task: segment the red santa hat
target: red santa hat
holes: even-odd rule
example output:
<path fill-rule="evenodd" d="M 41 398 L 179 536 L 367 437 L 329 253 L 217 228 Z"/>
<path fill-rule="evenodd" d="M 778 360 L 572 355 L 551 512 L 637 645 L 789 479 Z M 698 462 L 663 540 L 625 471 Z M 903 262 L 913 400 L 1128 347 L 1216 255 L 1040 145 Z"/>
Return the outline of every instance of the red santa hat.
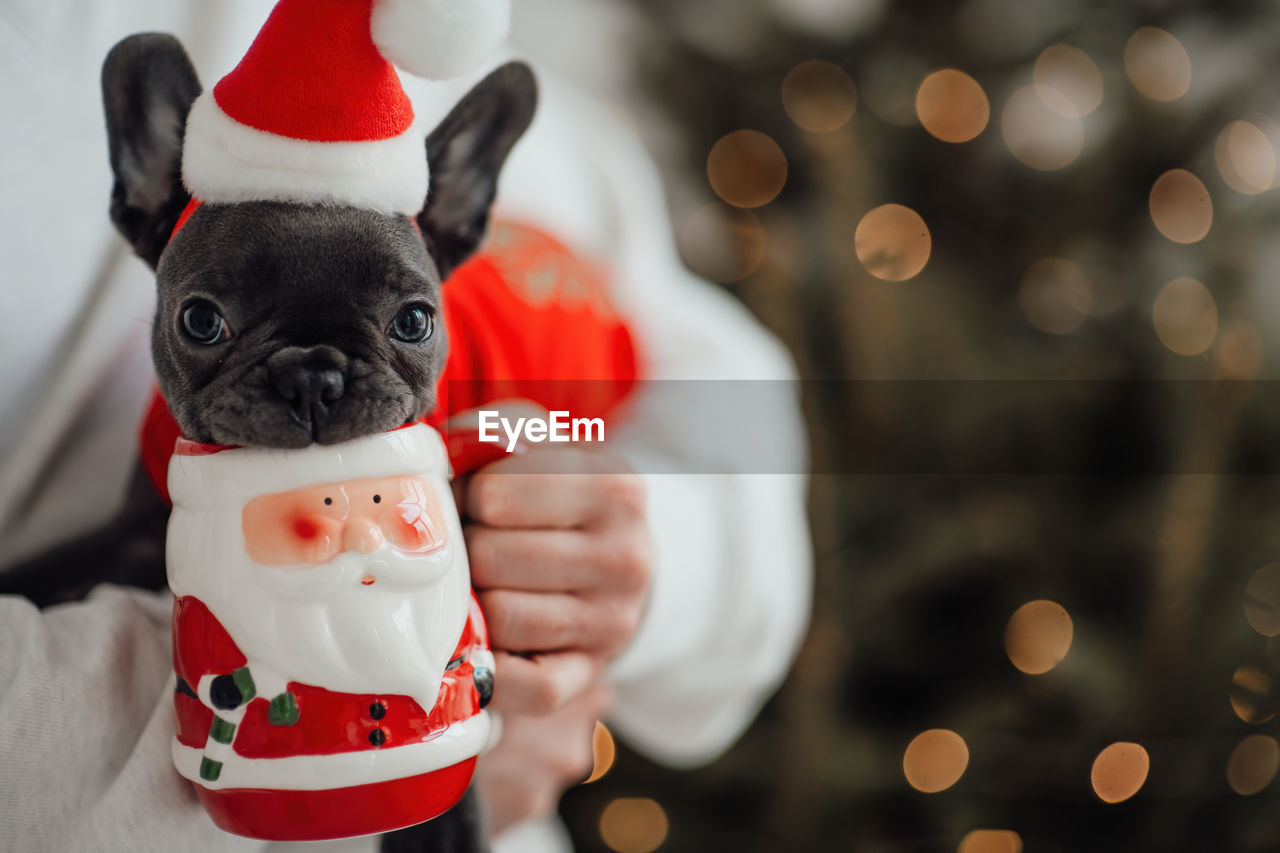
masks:
<path fill-rule="evenodd" d="M 436 479 L 447 489 L 450 464 L 441 435 L 427 424 L 418 423 L 334 445 L 313 445 L 298 449 L 243 448 L 204 444 L 179 438 L 169 465 L 168 488 L 175 509 L 204 510 L 237 509 L 255 497 L 310 486 L 369 477 L 415 475 Z"/>
<path fill-rule="evenodd" d="M 184 184 L 195 198 L 205 202 L 232 203 L 260 200 L 346 205 L 411 215 L 421 210 L 428 186 L 423 133 L 415 124 L 413 111 L 392 63 L 417 76 L 441 79 L 472 72 L 507 33 L 511 0 L 280 0 L 242 61 L 210 91 L 198 96 L 188 116 L 182 164 Z"/>

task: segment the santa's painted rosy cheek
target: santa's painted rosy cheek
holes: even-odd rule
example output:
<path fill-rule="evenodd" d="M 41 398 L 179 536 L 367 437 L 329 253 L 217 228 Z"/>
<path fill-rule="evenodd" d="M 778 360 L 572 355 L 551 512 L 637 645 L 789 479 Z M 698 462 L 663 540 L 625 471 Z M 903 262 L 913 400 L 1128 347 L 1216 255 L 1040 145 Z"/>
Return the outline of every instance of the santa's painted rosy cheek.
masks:
<path fill-rule="evenodd" d="M 435 502 L 425 495 L 421 494 L 402 500 L 383 517 L 381 524 L 392 544 L 403 551 L 422 552 L 435 550 L 444 544 L 443 526 L 438 520 Z"/>
<path fill-rule="evenodd" d="M 395 518 L 386 526 L 391 526 L 391 540 L 399 547 L 406 550 L 415 551 L 424 550 L 432 544 L 433 540 L 428 522 L 420 507 L 414 507 L 413 517 L 406 519 L 403 514 Z"/>
<path fill-rule="evenodd" d="M 327 562 L 337 553 L 340 523 L 331 518 L 302 515 L 295 517 L 289 530 L 290 536 L 282 537 L 281 546 L 275 554 L 279 562 L 274 565 L 297 564 L 315 564 Z"/>

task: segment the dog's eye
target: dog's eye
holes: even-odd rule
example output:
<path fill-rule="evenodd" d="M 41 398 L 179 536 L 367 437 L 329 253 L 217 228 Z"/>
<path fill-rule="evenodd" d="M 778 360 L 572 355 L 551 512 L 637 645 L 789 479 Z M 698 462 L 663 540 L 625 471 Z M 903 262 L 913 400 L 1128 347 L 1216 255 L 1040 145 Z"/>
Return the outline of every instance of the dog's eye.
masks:
<path fill-rule="evenodd" d="M 401 341 L 408 343 L 420 343 L 426 340 L 432 335 L 434 326 L 433 318 L 429 311 L 417 305 L 403 307 L 396 315 L 392 323 L 390 331 L 391 335 Z"/>
<path fill-rule="evenodd" d="M 211 303 L 202 300 L 190 303 L 183 311 L 181 317 L 182 329 L 186 336 L 198 344 L 209 345 L 225 340 L 230 337 L 226 322 L 216 307 Z"/>

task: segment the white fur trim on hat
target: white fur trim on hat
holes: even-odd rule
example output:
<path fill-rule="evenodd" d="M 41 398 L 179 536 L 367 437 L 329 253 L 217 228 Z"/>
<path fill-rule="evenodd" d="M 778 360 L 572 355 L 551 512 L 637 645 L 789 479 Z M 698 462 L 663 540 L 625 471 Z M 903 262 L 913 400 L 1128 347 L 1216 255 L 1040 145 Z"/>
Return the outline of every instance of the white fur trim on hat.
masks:
<path fill-rule="evenodd" d="M 201 94 L 193 104 L 187 120 L 182 166 L 184 184 L 194 197 L 208 203 L 234 203 L 265 200 L 312 204 L 342 205 L 413 216 L 422 209 L 429 188 L 424 136 L 414 124 L 402 134 L 381 141 L 325 142 L 299 140 L 264 132 L 235 121 L 220 108 L 211 91 Z"/>
<path fill-rule="evenodd" d="M 511 0 L 375 0 L 371 25 L 373 40 L 384 57 L 413 75 L 438 80 L 456 77 L 476 70 L 507 34 L 511 15 Z"/>
<path fill-rule="evenodd" d="M 335 445 L 314 445 L 300 449 L 235 448 L 204 455 L 173 455 L 168 472 L 168 489 L 175 508 L 216 509 L 240 505 L 255 497 L 319 484 L 341 482 L 360 478 L 414 474 L 447 478 L 450 468 L 443 440 L 437 431 L 423 424 L 378 434 Z"/>

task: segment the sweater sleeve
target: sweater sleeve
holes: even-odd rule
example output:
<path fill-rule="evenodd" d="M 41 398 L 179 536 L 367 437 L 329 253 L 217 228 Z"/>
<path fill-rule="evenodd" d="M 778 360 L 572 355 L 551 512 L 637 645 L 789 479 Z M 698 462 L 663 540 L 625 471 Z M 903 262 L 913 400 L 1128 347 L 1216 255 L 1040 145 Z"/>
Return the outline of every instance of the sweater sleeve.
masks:
<path fill-rule="evenodd" d="M 768 467 L 740 452 L 722 452 L 724 423 L 676 430 L 662 428 L 682 417 L 665 409 L 688 400 L 685 389 L 671 393 L 665 381 L 648 383 L 635 402 L 632 419 L 616 443 L 646 480 L 654 569 L 647 611 L 636 637 L 611 668 L 619 697 L 611 720 L 617 731 L 652 757 L 673 765 L 691 765 L 712 759 L 735 741 L 785 675 L 807 623 L 811 586 L 811 559 L 804 509 L 804 442 L 789 367 L 772 342 L 733 306 L 701 301 L 697 282 L 689 282 L 682 323 L 664 325 L 644 338 L 656 358 L 684 353 L 679 370 L 718 375 L 717 362 L 733 364 L 734 375 L 751 376 L 750 387 L 769 386 L 773 390 L 767 439 L 774 445 Z"/>
<path fill-rule="evenodd" d="M 0 815 L 0 850 L 57 851 L 135 850 L 140 851 L 245 851 L 262 849 L 262 843 L 227 835 L 213 825 L 199 804 L 190 785 L 178 776 L 172 765 L 173 712 L 169 630 L 170 595 L 102 586 L 84 601 L 39 611 L 22 597 L 0 597 L 0 756 Z"/>
<path fill-rule="evenodd" d="M 615 732 L 656 760 L 682 766 L 710 760 L 734 742 L 784 677 L 807 624 L 811 583 L 811 556 L 804 510 L 806 451 L 791 362 L 781 347 L 738 303 L 690 273 L 679 259 L 657 171 L 633 135 L 605 109 L 543 73 L 543 106 L 532 133 L 518 150 L 504 188 L 505 209 L 555 230 L 575 246 L 594 253 L 608 268 L 614 302 L 632 331 L 645 380 L 630 403 L 626 426 L 609 434 L 610 447 L 623 453 L 647 481 L 649 518 L 655 561 L 649 603 L 636 637 L 610 669 L 618 700 L 610 720 Z M 769 464 L 727 447 L 715 429 L 672 428 L 690 419 L 671 409 L 702 388 L 723 394 L 738 379 L 769 392 L 773 402 L 753 414 L 768 414 Z M 574 134 L 555 134 L 556 127 L 573 127 Z M 571 163 L 572 169 L 552 170 L 554 163 Z"/>

